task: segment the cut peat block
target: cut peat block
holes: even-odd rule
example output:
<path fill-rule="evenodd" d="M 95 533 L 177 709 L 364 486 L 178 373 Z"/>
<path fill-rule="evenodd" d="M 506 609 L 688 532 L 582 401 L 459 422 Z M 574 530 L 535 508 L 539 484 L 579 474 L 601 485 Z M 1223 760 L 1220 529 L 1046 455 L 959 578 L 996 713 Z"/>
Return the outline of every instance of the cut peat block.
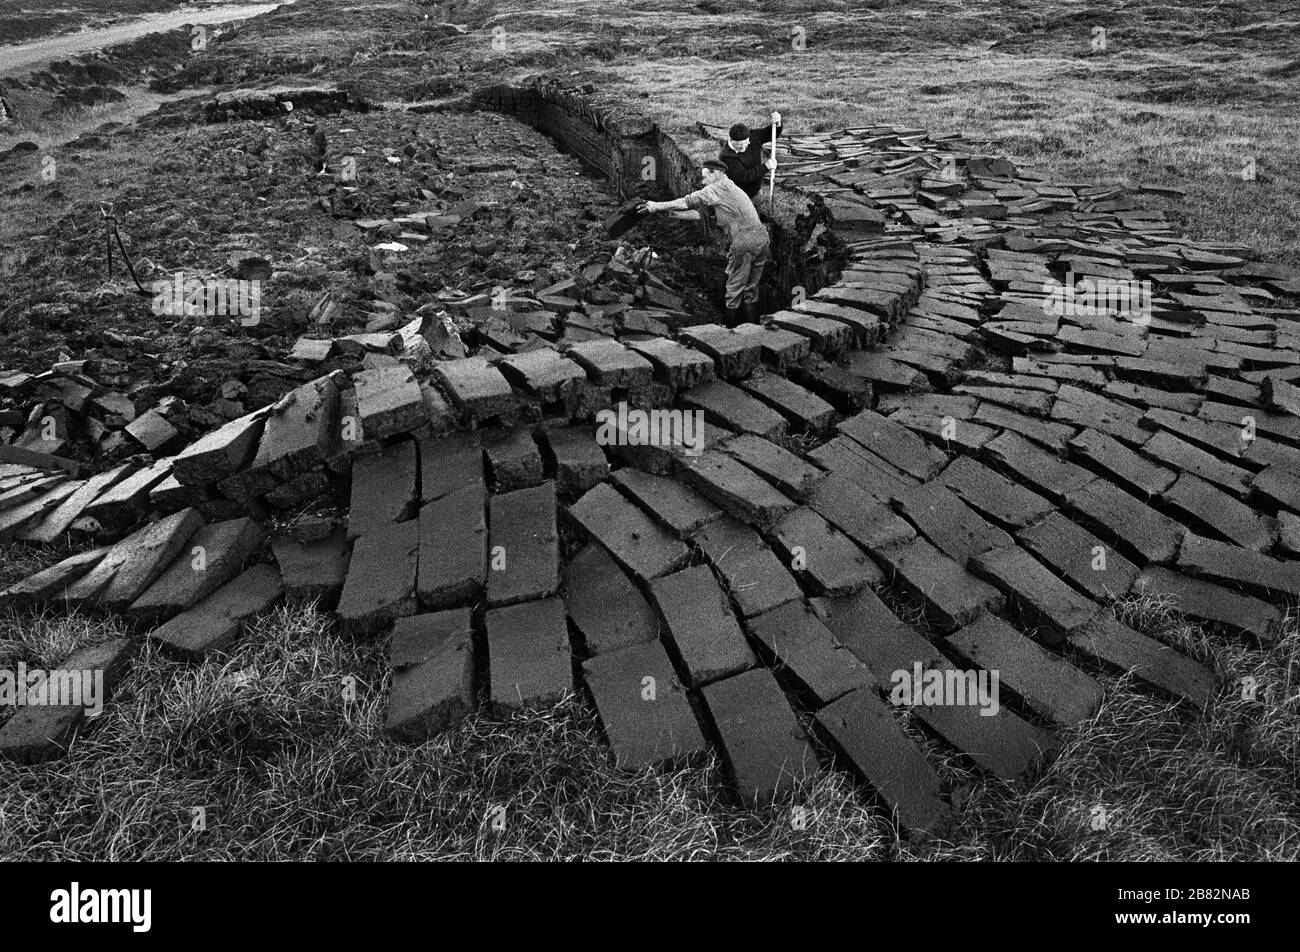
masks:
<path fill-rule="evenodd" d="M 381 440 L 394 435 L 413 431 L 430 420 L 423 393 L 410 368 L 403 363 L 358 371 L 352 378 L 356 393 L 357 407 L 363 430 L 368 440 Z"/>
<path fill-rule="evenodd" d="M 872 411 L 866 410 L 837 424 L 838 431 L 908 474 L 923 481 L 935 476 L 948 460 L 942 453 L 906 428 Z"/>
<path fill-rule="evenodd" d="M 324 465 L 331 457 L 340 434 L 339 415 L 340 394 L 335 377 L 330 375 L 308 383 L 285 395 L 270 410 L 256 455 L 250 468 L 256 471 L 268 471 L 281 480 L 288 480 L 302 473 Z"/>
<path fill-rule="evenodd" d="M 850 344 L 852 330 L 847 324 L 811 314 L 791 311 L 780 311 L 768 316 L 773 327 L 800 334 L 809 338 L 812 350 L 830 356 L 837 354 Z"/>
<path fill-rule="evenodd" d="M 588 535 L 604 547 L 615 559 L 638 579 L 646 581 L 659 577 L 685 565 L 691 553 L 684 543 L 662 528 L 647 514 L 605 482 L 594 487 L 568 508 L 568 514 Z"/>
<path fill-rule="evenodd" d="M 872 553 L 907 542 L 916 537 L 916 531 L 905 521 L 856 484 L 836 473 L 828 473 L 812 492 L 808 501 L 810 507 L 861 547 Z"/>
<path fill-rule="evenodd" d="M 945 639 L 944 645 L 955 655 L 984 670 L 998 672 L 1000 685 L 1010 690 L 1030 709 L 1039 715 L 1063 726 L 1070 726 L 1094 715 L 1103 696 L 1101 686 L 1092 678 L 1059 656 L 1049 652 L 996 616 L 986 615 Z"/>
<path fill-rule="evenodd" d="M 254 412 L 238 418 L 203 436 L 179 453 L 173 462 L 173 472 L 180 483 L 186 485 L 210 484 L 249 467 L 256 453 L 270 408 L 262 408 Z"/>
<path fill-rule="evenodd" d="M 1300 597 L 1300 562 L 1280 560 L 1255 552 L 1188 533 L 1178 554 L 1177 567 L 1179 571 L 1195 576 L 1241 587 L 1267 597 L 1276 598 L 1287 596 Z"/>
<path fill-rule="evenodd" d="M 1091 472 L 1073 463 L 1062 460 L 1054 453 L 1046 450 L 1038 444 L 1010 430 L 1006 430 L 984 445 L 984 452 L 1001 467 L 1013 473 L 1017 479 L 1058 504 L 1063 502 L 1096 478 Z"/>
<path fill-rule="evenodd" d="M 252 519 L 242 518 L 203 526 L 197 529 L 189 539 L 178 556 L 154 582 L 130 605 L 129 612 L 133 616 L 157 620 L 166 618 L 190 607 L 233 578 L 243 567 L 245 561 L 257 551 L 266 540 L 266 531 Z"/>
<path fill-rule="evenodd" d="M 613 473 L 612 480 L 624 493 L 630 496 L 679 538 L 686 539 L 724 515 L 723 510 L 677 480 L 647 473 L 631 467 L 623 467 Z"/>
<path fill-rule="evenodd" d="M 943 470 L 938 480 L 959 496 L 965 503 L 1005 528 L 1020 527 L 1038 519 L 1055 508 L 1051 502 L 1006 477 L 968 457 L 959 457 Z"/>
<path fill-rule="evenodd" d="M 1007 780 L 1014 780 L 1032 772 L 1055 750 L 1056 744 L 1051 736 L 1023 720 L 1004 707 L 999 707 L 995 715 L 985 715 L 978 704 L 956 705 L 932 705 L 918 704 L 911 709 L 927 726 L 968 757 L 982 770 Z M 936 669 L 956 677 L 963 677 L 968 673 L 952 667 Z"/>
<path fill-rule="evenodd" d="M 930 482 L 904 490 L 894 498 L 895 508 L 915 525 L 939 549 L 960 564 L 965 564 L 969 558 L 994 548 L 1012 544 L 1012 539 L 1006 532 L 986 521 L 946 486 L 938 482 Z"/>
<path fill-rule="evenodd" d="M 734 331 L 758 344 L 762 361 L 779 372 L 785 372 L 794 364 L 808 356 L 811 350 L 811 339 L 805 335 L 772 326 L 761 326 L 753 324 L 741 324 Z"/>
<path fill-rule="evenodd" d="M 735 517 L 750 524 L 763 528 L 771 525 L 782 515 L 796 507 L 796 503 L 773 487 L 755 472 L 734 458 L 720 451 L 711 449 L 680 463 L 680 477 L 687 483 Z"/>
<path fill-rule="evenodd" d="M 1245 549 L 1261 552 L 1271 549 L 1277 538 L 1277 527 L 1274 521 L 1244 503 L 1189 473 L 1182 473 L 1174 484 L 1162 493 L 1162 501 L 1186 517 L 1193 526 L 1206 526 L 1214 533 Z M 1300 473 L 1293 477 L 1300 482 Z"/>
<path fill-rule="evenodd" d="M 813 610 L 835 637 L 837 642 L 846 647 L 867 666 L 878 684 L 889 684 L 894 673 L 899 670 L 910 671 L 918 661 L 926 669 L 950 663 L 948 659 L 929 641 L 916 630 L 897 617 L 871 589 L 863 589 L 852 596 L 840 598 L 816 598 L 811 601 Z"/>
<path fill-rule="evenodd" d="M 585 492 L 609 476 L 609 463 L 603 450 L 589 429 L 577 427 L 545 427 L 540 430 L 546 474 L 555 480 L 557 493 L 563 498 L 573 498 Z"/>
<path fill-rule="evenodd" d="M 69 589 L 69 600 L 82 603 L 92 601 L 110 611 L 124 611 L 170 565 L 204 521 L 194 509 L 187 509 L 145 526 L 129 537 L 118 543 L 89 574 Z"/>
<path fill-rule="evenodd" d="M 1127 556 L 1142 564 L 1171 562 L 1178 552 L 1185 530 L 1179 523 L 1146 505 L 1128 493 L 1104 479 L 1096 479 L 1067 501 L 1066 505 L 1081 521 L 1104 541 L 1117 545 Z"/>
<path fill-rule="evenodd" d="M 701 692 L 722 745 L 728 778 L 737 797 L 751 807 L 767 804 L 790 791 L 803 775 L 816 769 L 816 759 L 808 740 L 771 673 L 763 668 L 745 672 L 707 686 Z"/>
<path fill-rule="evenodd" d="M 516 399 L 507 381 L 498 369 L 483 358 L 475 356 L 440 363 L 434 367 L 434 375 L 457 409 L 467 418 L 476 424 L 512 414 L 516 406 Z"/>
<path fill-rule="evenodd" d="M 1068 640 L 1070 646 L 1105 667 L 1132 674 L 1135 678 L 1176 698 L 1187 700 L 1199 708 L 1207 704 L 1217 688 L 1217 677 L 1211 670 L 1162 643 L 1135 631 L 1108 615 L 1104 615 L 1094 624 L 1071 635 Z"/>
<path fill-rule="evenodd" d="M 1017 539 L 1022 545 L 1063 577 L 1095 599 L 1115 599 L 1126 595 L 1140 571 L 1112 547 L 1105 545 L 1096 537 L 1057 512 L 1051 512 L 1039 522 L 1018 531 Z"/>
<path fill-rule="evenodd" d="M 796 500 L 805 500 L 817 485 L 826 475 L 825 471 L 805 461 L 783 447 L 761 437 L 750 434 L 743 434 L 718 443 L 718 450 L 736 459 L 771 483 L 781 492 Z"/>
<path fill-rule="evenodd" d="M 1277 465 L 1267 467 L 1253 479 L 1252 488 L 1254 494 L 1275 506 L 1300 513 L 1300 480 L 1295 472 Z"/>
<path fill-rule="evenodd" d="M 71 556 L 12 585 L 0 592 L 0 606 L 32 604 L 61 599 L 67 587 L 93 569 L 110 550 L 111 546 L 101 546 Z"/>
<path fill-rule="evenodd" d="M 440 440 L 422 440 L 417 443 L 420 462 L 421 496 L 424 502 L 431 502 L 471 485 L 485 486 L 484 461 L 480 435 L 476 432 L 455 434 Z"/>
<path fill-rule="evenodd" d="M 47 761 L 62 756 L 69 748 L 77 731 L 86 719 L 86 708 L 81 705 L 25 705 L 17 708 L 13 714 L 0 728 L 0 758 L 26 763 Z M 102 695 L 96 698 L 102 704 L 129 670 L 131 641 L 124 638 L 108 641 L 75 651 L 58 665 L 58 670 L 65 672 L 86 672 L 91 679 L 102 675 Z M 87 686 L 83 680 L 83 700 L 89 700 L 84 691 Z"/>
<path fill-rule="evenodd" d="M 774 373 L 764 373 L 751 377 L 740 384 L 743 389 L 778 412 L 791 423 L 802 430 L 813 433 L 825 432 L 836 414 L 834 408 L 819 396 Z"/>
<path fill-rule="evenodd" d="M 794 578 L 763 540 L 751 529 L 729 518 L 725 518 L 703 529 L 698 537 L 699 544 L 709 562 L 721 575 L 742 616 L 751 617 L 801 597 L 802 593 Z"/>
<path fill-rule="evenodd" d="M 772 536 L 779 550 L 795 572 L 801 574 L 818 595 L 848 595 L 865 586 L 883 583 L 884 575 L 876 564 L 856 545 L 811 509 L 802 507 L 787 514 L 772 528 Z"/>
<path fill-rule="evenodd" d="M 1100 611 L 1099 606 L 1090 599 L 1074 590 L 1025 550 L 1017 546 L 1010 546 L 984 553 L 972 559 L 968 565 L 972 572 L 989 581 L 1002 591 L 1029 623 L 1044 629 L 1044 640 L 1054 644 L 1063 640 L 1065 636 L 1089 623 Z"/>
<path fill-rule="evenodd" d="M 905 734 L 889 708 L 871 688 L 863 688 L 845 695 L 817 712 L 816 720 L 874 791 L 900 827 L 923 833 L 939 833 L 951 818 L 951 811 L 941 797 L 941 782 L 919 749 Z"/>
<path fill-rule="evenodd" d="M 126 464 L 91 477 L 74 492 L 66 497 L 40 520 L 18 533 L 18 538 L 29 542 L 49 544 L 59 538 L 82 514 L 87 507 L 112 486 L 133 471 L 133 467 Z"/>
<path fill-rule="evenodd" d="M 588 660 L 583 665 L 584 679 L 592 694 L 606 736 L 614 752 L 616 765 L 622 770 L 635 771 L 662 765 L 678 765 L 702 760 L 707 751 L 707 745 L 683 686 L 678 679 L 664 646 L 657 640 L 625 647 Z"/>
<path fill-rule="evenodd" d="M 47 491 L 34 498 L 28 499 L 0 512 L 0 544 L 21 536 L 28 530 L 39 526 L 50 513 L 54 511 L 79 490 L 79 484 L 72 482 L 63 482 L 46 487 Z M 138 517 L 139 513 L 132 514 Z"/>
<path fill-rule="evenodd" d="M 500 429 L 489 431 L 483 435 L 482 443 L 494 492 L 503 493 L 539 485 L 543 481 L 544 465 L 541 453 L 529 427 L 516 427 L 508 430 Z"/>
<path fill-rule="evenodd" d="M 421 741 L 455 724 L 476 709 L 472 615 L 470 608 L 410 616 L 398 620 L 389 638 L 392 679 L 384 726 L 385 733 L 404 740 Z"/>
<path fill-rule="evenodd" d="M 635 389 L 647 386 L 651 383 L 655 366 L 643 356 L 613 340 L 593 340 L 579 343 L 570 347 L 565 353 L 585 369 L 590 379 L 598 385 L 626 389 Z"/>
<path fill-rule="evenodd" d="M 816 701 L 818 706 L 824 705 L 851 691 L 878 684 L 869 669 L 849 651 L 840 645 L 825 624 L 801 601 L 793 601 L 747 621 L 746 626 L 750 633 L 797 683 L 801 691 Z"/>
<path fill-rule="evenodd" d="M 1153 463 L 1113 437 L 1094 429 L 1085 429 L 1068 441 L 1072 455 L 1089 462 L 1108 478 L 1120 483 L 1141 497 L 1148 499 L 1155 496 L 1172 484 L 1178 474 Z"/>
<path fill-rule="evenodd" d="M 489 530 L 489 567 L 487 583 L 488 603 L 494 607 L 538 599 L 555 594 L 559 583 L 559 561 L 555 485 L 553 481 L 547 481 L 538 486 L 492 496 L 490 501 Z"/>
<path fill-rule="evenodd" d="M 149 633 L 149 637 L 168 653 L 196 661 L 210 652 L 223 650 L 238 637 L 245 623 L 273 606 L 284 592 L 278 569 L 266 564 L 257 564 L 189 609 Z"/>
<path fill-rule="evenodd" d="M 340 625 L 346 631 L 362 634 L 373 633 L 399 617 L 413 614 L 416 609 L 416 582 L 420 536 L 418 519 L 396 524 L 385 531 L 361 537 L 354 545 L 347 575 L 337 610 Z"/>
<path fill-rule="evenodd" d="M 539 348 L 514 354 L 502 360 L 499 367 L 508 380 L 541 403 L 548 412 L 553 411 L 566 416 L 569 407 L 573 406 L 587 385 L 587 375 L 583 368 L 572 360 L 549 348 Z"/>
<path fill-rule="evenodd" d="M 420 604 L 433 608 L 444 608 L 475 599 L 482 593 L 487 579 L 488 529 L 484 487 L 480 484 L 466 486 L 425 505 L 420 511 L 419 524 L 420 540 L 416 590 Z"/>
<path fill-rule="evenodd" d="M 681 329 L 679 335 L 682 340 L 713 358 L 719 376 L 729 380 L 745 378 L 757 367 L 761 357 L 761 346 L 752 336 L 736 333 L 730 329 L 719 325 L 696 325 Z"/>
<path fill-rule="evenodd" d="M 582 636 L 588 650 L 595 655 L 658 639 L 659 620 L 655 610 L 636 586 L 602 546 L 590 542 L 565 567 L 564 578 L 565 602 L 569 618 Z"/>
<path fill-rule="evenodd" d="M 786 419 L 778 412 L 738 387 L 720 380 L 715 380 L 679 394 L 679 403 L 686 408 L 701 410 L 708 421 L 737 432 L 754 434 L 769 439 L 779 439 L 785 435 L 787 427 Z"/>
<path fill-rule="evenodd" d="M 571 655 L 563 603 L 556 597 L 491 609 L 486 617 L 491 705 L 497 713 L 546 707 L 556 703 L 573 688 Z"/>
<path fill-rule="evenodd" d="M 1278 638 L 1283 614 L 1275 607 L 1263 601 L 1201 579 L 1192 578 L 1161 567 L 1151 567 L 1136 578 L 1134 592 L 1166 598 L 1174 609 L 1193 619 L 1220 624 L 1231 630 L 1252 635 L 1261 642 L 1268 643 Z"/>
<path fill-rule="evenodd" d="M 910 596 L 924 606 L 932 624 L 938 631 L 952 631 L 972 621 L 982 612 L 999 610 L 1004 603 L 1001 593 L 924 540 L 918 538 L 907 544 L 882 552 L 879 557 L 896 580 Z"/>
<path fill-rule="evenodd" d="M 653 364 L 660 378 L 680 391 L 715 379 L 715 367 L 712 359 L 707 355 L 667 338 L 658 337 L 647 340 L 629 342 L 630 346 Z"/>
<path fill-rule="evenodd" d="M 664 619 L 669 637 L 683 661 L 692 685 L 696 687 L 752 667 L 757 663 L 732 613 L 726 596 L 710 569 L 705 566 L 694 566 L 651 582 L 651 593 Z"/>
<path fill-rule="evenodd" d="M 272 550 L 281 571 L 286 597 L 304 602 L 316 601 L 321 608 L 331 609 L 336 606 L 344 585 L 351 557 L 351 548 L 347 541 L 345 530 L 341 527 L 322 538 L 304 542 L 285 535 L 277 538 L 272 542 Z"/>
<path fill-rule="evenodd" d="M 409 519 L 414 513 L 419 491 L 417 451 L 414 443 L 408 440 L 383 449 L 379 453 L 356 457 L 352 467 L 351 502 L 348 520 L 348 537 L 351 541 L 371 531 L 382 530 L 388 526 Z"/>

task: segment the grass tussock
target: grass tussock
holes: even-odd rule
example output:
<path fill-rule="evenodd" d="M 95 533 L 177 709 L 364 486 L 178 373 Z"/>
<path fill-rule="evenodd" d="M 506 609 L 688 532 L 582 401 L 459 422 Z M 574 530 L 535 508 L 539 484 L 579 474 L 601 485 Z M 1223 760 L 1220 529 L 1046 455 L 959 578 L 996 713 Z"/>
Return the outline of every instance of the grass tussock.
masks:
<path fill-rule="evenodd" d="M 399 860 L 403 859 L 916 860 L 1294 859 L 1300 856 L 1299 731 L 1294 694 L 1300 667 L 1300 626 L 1293 617 L 1279 642 L 1257 650 L 1191 626 L 1148 599 L 1117 606 L 1125 621 L 1215 663 L 1227 685 L 1213 708 L 1202 714 L 1168 703 L 1125 679 L 1105 676 L 1106 700 L 1093 719 L 1064 734 L 1061 752 L 1038 778 L 1020 785 L 982 778 L 957 756 L 919 733 L 960 809 L 959 820 L 943 839 L 901 840 L 881 809 L 845 770 L 824 767 L 785 801 L 754 813 L 728 802 L 719 763 L 627 776 L 613 769 L 594 714 L 578 696 L 546 712 L 504 719 L 478 716 L 419 746 L 393 744 L 380 735 L 386 689 L 382 647 L 338 637 L 326 617 L 309 608 L 280 608 L 265 616 L 227 656 L 193 666 L 170 661 L 145 644 L 117 695 L 60 762 L 7 767 L 0 793 L 0 856 L 9 859 Z M 0 665 L 54 663 L 73 646 L 117 635 L 116 625 L 80 616 L 8 616 L 0 621 Z M 1261 686 L 1251 701 L 1238 684 L 1249 675 Z M 199 807 L 207 828 L 194 829 Z"/>

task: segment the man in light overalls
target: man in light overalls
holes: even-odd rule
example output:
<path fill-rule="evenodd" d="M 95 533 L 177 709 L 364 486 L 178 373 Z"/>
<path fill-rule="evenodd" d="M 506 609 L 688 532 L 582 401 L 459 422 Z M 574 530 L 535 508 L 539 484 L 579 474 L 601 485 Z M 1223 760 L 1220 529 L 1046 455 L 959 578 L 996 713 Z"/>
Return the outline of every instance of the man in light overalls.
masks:
<path fill-rule="evenodd" d="M 730 241 L 726 269 L 726 305 L 728 326 L 757 320 L 757 303 L 759 284 L 770 253 L 768 234 L 757 213 L 749 196 L 728 177 L 726 165 L 718 160 L 708 160 L 702 166 L 703 187 L 683 197 L 665 202 L 646 201 L 641 209 L 646 212 L 672 212 L 675 218 L 699 220 L 699 208 L 707 206 L 713 209 L 718 222 L 728 233 Z"/>

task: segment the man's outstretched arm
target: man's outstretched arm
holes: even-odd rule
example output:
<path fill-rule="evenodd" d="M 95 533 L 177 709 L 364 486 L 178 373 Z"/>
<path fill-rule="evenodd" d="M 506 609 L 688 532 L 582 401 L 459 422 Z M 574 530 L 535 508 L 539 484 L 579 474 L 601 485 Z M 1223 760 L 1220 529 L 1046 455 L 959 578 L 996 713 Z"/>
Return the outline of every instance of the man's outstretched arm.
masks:
<path fill-rule="evenodd" d="M 707 185 L 682 197 L 663 202 L 646 201 L 639 207 L 644 212 L 650 213 L 664 211 L 673 213 L 673 217 L 695 220 L 700 217 L 698 209 L 716 203 L 716 183 L 711 186 Z"/>
<path fill-rule="evenodd" d="M 648 213 L 652 213 L 664 211 L 668 211 L 673 212 L 690 210 L 687 201 L 687 197 L 683 197 L 664 202 L 659 202 L 647 201 L 641 206 L 642 210 Z"/>

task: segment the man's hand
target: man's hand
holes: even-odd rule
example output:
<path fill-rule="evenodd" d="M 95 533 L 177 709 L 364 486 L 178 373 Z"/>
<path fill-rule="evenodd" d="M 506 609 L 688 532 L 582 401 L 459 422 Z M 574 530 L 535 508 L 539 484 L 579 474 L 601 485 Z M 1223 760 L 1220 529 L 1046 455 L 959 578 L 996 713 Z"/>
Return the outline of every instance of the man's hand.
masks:
<path fill-rule="evenodd" d="M 775 169 L 777 166 L 777 160 L 771 157 L 769 157 L 764 160 L 763 164 L 769 171 Z"/>
<path fill-rule="evenodd" d="M 658 203 L 650 201 L 644 201 L 635 209 L 642 214 L 652 213 L 659 210 Z"/>
<path fill-rule="evenodd" d="M 778 125 L 782 123 L 781 115 L 779 112 L 774 110 L 771 114 L 771 123 Z"/>

